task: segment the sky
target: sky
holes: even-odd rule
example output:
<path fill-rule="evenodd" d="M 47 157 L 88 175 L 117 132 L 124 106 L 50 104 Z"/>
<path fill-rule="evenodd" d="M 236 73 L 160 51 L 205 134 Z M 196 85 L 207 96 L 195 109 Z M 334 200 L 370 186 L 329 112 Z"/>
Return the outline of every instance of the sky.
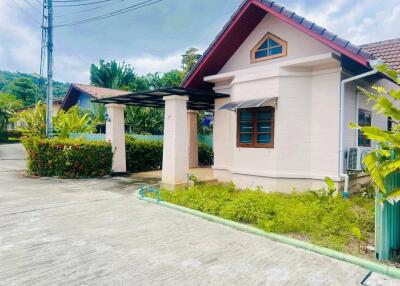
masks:
<path fill-rule="evenodd" d="M 180 67 L 181 56 L 188 47 L 197 47 L 201 52 L 205 50 L 243 0 L 163 0 L 152 5 L 113 17 L 80 25 L 60 27 L 54 29 L 54 58 L 55 80 L 67 82 L 89 83 L 89 68 L 92 63 L 98 63 L 99 59 L 114 60 L 131 64 L 139 75 L 151 72 L 163 72 Z M 382 6 L 381 1 L 363 0 L 290 0 L 281 0 L 276 2 L 311 20 L 355 44 L 360 44 L 400 37 L 400 0 L 386 0 Z M 5 70 L 32 73 L 39 73 L 41 33 L 40 29 L 42 0 L 0 0 L 0 70 Z M 54 7 L 55 25 L 73 22 L 115 11 L 141 2 L 144 0 L 107 0 L 102 3 L 76 7 Z M 75 3 L 94 2 L 100 0 L 75 0 Z M 65 3 L 55 2 L 55 6 L 65 5 Z"/>

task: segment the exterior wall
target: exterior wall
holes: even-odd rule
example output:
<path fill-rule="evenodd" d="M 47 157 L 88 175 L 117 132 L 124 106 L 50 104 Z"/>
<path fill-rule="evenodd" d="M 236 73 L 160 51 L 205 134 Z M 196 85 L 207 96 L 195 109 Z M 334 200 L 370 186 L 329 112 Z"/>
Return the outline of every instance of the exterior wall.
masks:
<path fill-rule="evenodd" d="M 89 101 L 93 98 L 83 93 L 81 93 L 78 98 L 77 101 L 77 105 L 78 105 L 80 109 L 85 110 L 92 110 L 93 112 L 93 105 L 91 101 Z"/>
<path fill-rule="evenodd" d="M 278 105 L 275 111 L 275 123 L 274 148 L 236 148 L 236 113 L 228 110 L 215 111 L 214 134 L 214 176 L 221 181 L 232 181 L 240 188 L 261 186 L 265 191 L 276 191 L 289 192 L 295 189 L 301 190 L 319 188 L 325 185 L 324 180 L 326 175 L 338 181 L 339 153 L 339 111 L 341 68 L 339 63 L 333 58 L 323 62 L 312 62 L 312 57 L 333 52 L 329 48 L 289 26 L 267 15 L 214 78 L 210 77 L 210 81 L 215 82 L 215 91 L 230 94 L 230 98 L 216 100 L 217 107 L 228 101 L 236 101 L 267 97 L 278 97 Z M 250 51 L 268 31 L 288 42 L 288 56 L 258 63 L 250 64 Z M 303 61 L 302 65 L 297 63 Z"/>
<path fill-rule="evenodd" d="M 252 32 L 221 70 L 219 73 L 223 73 L 248 68 L 270 65 L 285 61 L 331 52 L 331 49 L 293 27 L 277 19 L 271 15 L 266 15 L 256 28 Z M 261 39 L 267 32 L 269 32 L 279 37 L 288 42 L 287 56 L 283 58 L 278 58 L 251 64 L 250 61 L 250 51 Z"/>

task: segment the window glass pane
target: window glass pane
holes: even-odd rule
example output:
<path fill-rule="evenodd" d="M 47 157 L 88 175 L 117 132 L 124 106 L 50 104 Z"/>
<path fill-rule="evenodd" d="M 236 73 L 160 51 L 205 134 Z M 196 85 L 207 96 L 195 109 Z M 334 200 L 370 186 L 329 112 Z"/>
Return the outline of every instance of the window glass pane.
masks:
<path fill-rule="evenodd" d="M 251 122 L 240 122 L 240 132 L 253 132 L 253 123 Z"/>
<path fill-rule="evenodd" d="M 267 40 L 257 49 L 259 50 L 268 48 L 268 40 Z"/>
<path fill-rule="evenodd" d="M 257 127 L 257 132 L 265 132 L 270 133 L 271 131 L 271 122 L 258 122 Z"/>
<path fill-rule="evenodd" d="M 282 46 L 278 46 L 280 47 L 276 47 L 269 50 L 270 51 L 270 55 L 274 55 L 281 54 L 282 52 Z"/>
<path fill-rule="evenodd" d="M 240 121 L 251 121 L 253 118 L 252 113 L 248 111 L 240 111 Z"/>
<path fill-rule="evenodd" d="M 371 115 L 369 114 L 365 114 L 365 123 L 364 121 L 365 125 L 366 126 L 370 126 L 371 124 Z"/>
<path fill-rule="evenodd" d="M 262 58 L 268 56 L 269 52 L 269 50 L 264 50 L 260 51 L 257 51 L 255 54 L 255 58 Z"/>
<path fill-rule="evenodd" d="M 263 111 L 258 111 L 257 114 L 257 120 L 260 121 L 267 121 L 271 120 L 272 112 L 271 110 L 261 110 Z"/>
<path fill-rule="evenodd" d="M 253 143 L 252 142 L 252 134 L 240 134 L 240 143 L 247 144 Z"/>
<path fill-rule="evenodd" d="M 269 47 L 278 46 L 279 44 L 275 41 L 273 39 L 269 39 Z"/>
<path fill-rule="evenodd" d="M 271 135 L 269 134 L 257 134 L 257 143 L 263 144 L 267 144 L 271 142 Z"/>

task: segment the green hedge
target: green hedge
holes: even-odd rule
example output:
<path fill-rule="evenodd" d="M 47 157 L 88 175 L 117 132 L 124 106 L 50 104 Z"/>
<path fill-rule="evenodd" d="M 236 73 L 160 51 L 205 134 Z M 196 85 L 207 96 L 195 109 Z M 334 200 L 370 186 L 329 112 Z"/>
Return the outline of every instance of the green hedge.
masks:
<path fill-rule="evenodd" d="M 126 136 L 126 158 L 127 168 L 128 172 L 139 172 L 155 170 L 161 169 L 163 152 L 163 146 L 162 141 L 146 141 L 135 139 L 129 136 Z"/>
<path fill-rule="evenodd" d="M 22 138 L 22 142 L 28 154 L 28 173 L 40 176 L 57 176 L 65 178 L 94 177 L 107 175 L 111 174 L 112 154 L 111 144 L 105 142 L 93 142 L 81 140 L 61 139 L 56 139 Z"/>
<path fill-rule="evenodd" d="M 3 143 L 8 143 L 19 142 L 22 135 L 20 131 L 14 130 L 7 130 L 5 131 L 0 131 L 0 142 Z"/>
<path fill-rule="evenodd" d="M 130 172 L 141 172 L 148 171 L 157 170 L 161 169 L 162 163 L 163 150 L 163 146 L 162 141 L 145 141 L 126 136 L 126 150 L 127 170 Z M 213 152 L 211 148 L 204 144 L 199 144 L 199 165 L 213 165 Z"/>

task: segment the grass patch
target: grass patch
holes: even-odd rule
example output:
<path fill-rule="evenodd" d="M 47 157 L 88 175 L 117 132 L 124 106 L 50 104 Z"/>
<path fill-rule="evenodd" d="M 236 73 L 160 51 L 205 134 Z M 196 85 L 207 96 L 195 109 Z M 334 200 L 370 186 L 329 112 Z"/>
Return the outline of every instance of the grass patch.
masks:
<path fill-rule="evenodd" d="M 238 222 L 252 225 L 268 232 L 284 234 L 319 245 L 353 254 L 365 254 L 367 245 L 373 245 L 374 219 L 374 200 L 360 195 L 355 195 L 346 201 L 339 196 L 333 196 L 323 190 L 319 191 L 293 192 L 289 194 L 279 193 L 267 193 L 260 190 L 237 190 L 233 184 L 226 185 L 222 184 L 210 184 L 208 185 L 197 185 L 173 191 L 161 190 L 161 198 L 166 201 Z"/>

